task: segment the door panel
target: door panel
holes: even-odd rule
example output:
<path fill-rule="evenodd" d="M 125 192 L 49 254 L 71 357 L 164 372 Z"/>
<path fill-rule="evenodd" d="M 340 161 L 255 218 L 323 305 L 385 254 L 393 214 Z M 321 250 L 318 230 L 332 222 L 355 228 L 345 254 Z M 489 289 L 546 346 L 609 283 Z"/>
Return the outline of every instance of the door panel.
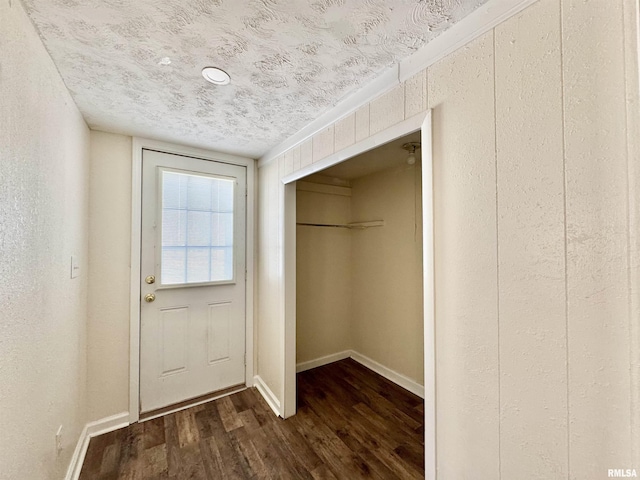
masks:
<path fill-rule="evenodd" d="M 187 370 L 187 337 L 188 315 L 188 308 L 177 308 L 163 309 L 159 311 L 159 327 L 161 330 L 161 343 L 159 346 L 159 351 L 162 357 L 162 363 L 161 376 L 165 376 Z"/>
<path fill-rule="evenodd" d="M 207 338 L 208 342 L 208 360 L 209 364 L 228 360 L 229 356 L 230 346 L 228 341 L 229 337 L 231 314 L 232 305 L 229 303 L 221 303 L 209 305 L 209 312 Z"/>
<path fill-rule="evenodd" d="M 143 150 L 143 161 L 141 275 L 141 290 L 140 411 L 147 412 L 245 382 L 245 274 L 246 190 L 246 167 L 238 166 L 147 150 Z"/>

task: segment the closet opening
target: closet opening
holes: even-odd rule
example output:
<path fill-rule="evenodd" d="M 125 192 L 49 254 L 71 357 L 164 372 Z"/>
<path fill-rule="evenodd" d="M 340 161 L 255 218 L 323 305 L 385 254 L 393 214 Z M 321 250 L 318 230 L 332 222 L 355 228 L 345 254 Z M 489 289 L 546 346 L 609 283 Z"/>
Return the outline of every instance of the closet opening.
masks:
<path fill-rule="evenodd" d="M 343 441 L 357 443 L 378 442 L 381 450 L 386 445 L 396 445 L 398 438 L 402 438 L 403 452 L 382 452 L 400 464 L 410 477 L 424 475 L 424 374 L 422 193 L 421 132 L 417 131 L 363 153 L 343 162 L 298 180 L 295 185 L 296 217 L 296 340 L 297 412 L 321 422 L 330 430 L 344 436 Z"/>

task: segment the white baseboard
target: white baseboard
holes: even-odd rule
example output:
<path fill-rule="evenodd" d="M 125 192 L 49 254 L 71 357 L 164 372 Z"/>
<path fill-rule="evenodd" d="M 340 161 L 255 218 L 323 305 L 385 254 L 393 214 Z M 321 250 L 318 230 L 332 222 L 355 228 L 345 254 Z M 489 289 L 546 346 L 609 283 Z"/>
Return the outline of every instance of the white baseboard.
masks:
<path fill-rule="evenodd" d="M 122 412 L 122 413 L 113 415 L 96 421 L 90 422 L 87 425 L 87 432 L 90 438 L 119 429 L 127 426 L 130 424 L 129 419 L 129 412 Z"/>
<path fill-rule="evenodd" d="M 296 366 L 296 372 L 298 373 L 318 367 L 325 365 L 351 357 L 353 351 L 349 350 L 329 355 L 312 360 L 304 362 L 298 363 Z"/>
<path fill-rule="evenodd" d="M 351 351 L 351 357 L 352 359 L 389 380 L 416 395 L 424 399 L 424 386 L 397 372 L 388 368 L 381 364 L 357 352 Z"/>
<path fill-rule="evenodd" d="M 65 476 L 65 480 L 76 480 L 79 478 L 84 460 L 87 450 L 90 438 L 87 432 L 87 425 L 85 425 L 81 433 L 77 443 Z"/>
<path fill-rule="evenodd" d="M 65 480 L 77 480 L 80 475 L 89 444 L 91 438 L 109 432 L 125 427 L 129 425 L 129 411 L 118 414 L 95 421 L 87 423 L 82 430 L 65 476 Z"/>
<path fill-rule="evenodd" d="M 388 368 L 372 359 L 353 350 L 349 350 L 326 356 L 313 360 L 297 364 L 296 369 L 297 373 L 325 365 L 348 358 L 351 358 L 366 367 L 414 394 L 424 399 L 424 386 L 405 376 L 395 371 Z"/>
<path fill-rule="evenodd" d="M 280 410 L 280 402 L 260 376 L 256 375 L 254 378 L 254 385 L 270 407 L 276 415 L 282 417 Z"/>

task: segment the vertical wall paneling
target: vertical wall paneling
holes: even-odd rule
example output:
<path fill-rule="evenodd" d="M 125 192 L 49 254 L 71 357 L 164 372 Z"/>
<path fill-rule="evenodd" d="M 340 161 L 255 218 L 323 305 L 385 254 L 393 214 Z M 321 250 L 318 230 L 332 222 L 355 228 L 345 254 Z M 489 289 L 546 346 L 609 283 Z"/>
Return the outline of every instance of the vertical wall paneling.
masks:
<path fill-rule="evenodd" d="M 258 308 L 259 314 L 258 327 L 258 341 L 257 350 L 258 366 L 257 373 L 273 392 L 282 392 L 282 373 L 281 369 L 283 354 L 281 296 L 281 272 L 280 223 L 279 219 L 281 214 L 280 191 L 282 185 L 280 181 L 280 167 L 283 161 L 279 160 L 259 169 L 259 244 L 258 267 Z"/>
<path fill-rule="evenodd" d="M 314 163 L 334 153 L 334 126 L 332 125 L 313 136 L 313 161 Z"/>
<path fill-rule="evenodd" d="M 640 412 L 633 406 L 640 404 L 640 182 L 640 73 L 639 69 L 640 33 L 640 7 L 637 0 L 624 0 L 625 63 L 627 119 L 627 156 L 629 187 L 629 239 L 628 243 L 629 253 L 629 307 L 631 370 L 631 424 L 632 452 L 631 465 L 640 465 Z"/>
<path fill-rule="evenodd" d="M 370 111 L 369 104 L 366 104 L 358 109 L 355 113 L 355 137 L 356 143 L 370 136 Z"/>
<path fill-rule="evenodd" d="M 486 34 L 299 145 L 301 169 L 338 151 L 351 142 L 351 121 L 356 144 L 430 106 L 433 116 L 436 277 L 437 434 L 439 478 L 500 478 L 579 479 L 606 476 L 608 468 L 638 468 L 640 457 L 638 400 L 640 396 L 640 272 L 640 184 L 638 85 L 638 0 L 539 0 Z M 261 206 L 261 262 L 260 347 L 263 376 L 274 392 L 282 392 L 282 303 L 282 214 L 281 171 L 268 165 L 260 167 Z"/>
<path fill-rule="evenodd" d="M 296 268 L 296 251 L 297 247 L 296 228 L 297 207 L 296 202 L 296 182 L 281 185 L 281 206 L 283 213 L 281 231 L 283 235 L 281 244 L 282 248 L 283 273 L 285 281 L 282 298 L 284 319 L 284 329 L 282 338 L 284 351 L 283 361 L 282 396 L 284 403 L 281 408 L 281 415 L 284 419 L 296 414 L 297 405 L 296 364 L 296 308 L 297 303 L 296 294 L 297 273 Z"/>
<path fill-rule="evenodd" d="M 335 126 L 335 150 L 336 152 L 355 143 L 355 113 L 353 113 L 337 122 Z"/>
<path fill-rule="evenodd" d="M 565 296 L 564 220 L 562 134 L 562 106 L 559 3 L 554 0 L 542 0 L 495 28 L 496 134 L 497 170 L 500 360 L 500 386 L 501 478 L 557 479 L 567 477 L 567 370 Z"/>
<path fill-rule="evenodd" d="M 404 113 L 404 84 L 401 84 L 374 100 L 370 104 L 370 136 L 400 122 L 405 118 Z"/>
<path fill-rule="evenodd" d="M 284 175 L 287 175 L 293 172 L 294 170 L 293 154 L 293 150 L 288 150 L 290 151 L 285 152 L 283 162 L 284 160 Z"/>
<path fill-rule="evenodd" d="M 409 118 L 422 112 L 427 109 L 427 70 L 423 70 L 409 79 L 405 83 L 405 118 Z"/>
<path fill-rule="evenodd" d="M 303 168 L 309 165 L 313 162 L 313 153 L 312 140 L 311 138 L 303 142 L 300 146 L 300 168 Z"/>
<path fill-rule="evenodd" d="M 590 478 L 608 468 L 630 468 L 630 392 L 629 375 L 620 375 L 629 369 L 628 286 L 627 241 L 627 170 L 623 19 L 622 2 L 562 0 L 563 54 L 567 204 L 567 265 L 569 356 L 570 478 Z"/>
<path fill-rule="evenodd" d="M 434 171 L 436 313 L 436 345 L 442 346 L 437 350 L 437 433 L 439 478 L 468 478 L 493 480 L 499 477 L 498 452 L 499 447 L 498 346 L 497 300 L 495 136 L 494 116 L 493 31 L 480 38 L 429 68 L 428 77 L 428 100 L 433 113 L 433 149 Z M 463 451 L 465 462 L 453 461 Z"/>
<path fill-rule="evenodd" d="M 301 167 L 301 149 L 300 144 L 293 149 L 293 171 L 298 171 Z"/>

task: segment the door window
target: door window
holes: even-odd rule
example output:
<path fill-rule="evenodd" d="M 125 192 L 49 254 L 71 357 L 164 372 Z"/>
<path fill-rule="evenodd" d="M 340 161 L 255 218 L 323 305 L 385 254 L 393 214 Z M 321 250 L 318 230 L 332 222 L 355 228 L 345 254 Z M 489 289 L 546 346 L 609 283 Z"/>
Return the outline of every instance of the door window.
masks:
<path fill-rule="evenodd" d="M 160 259 L 161 286 L 173 286 L 194 284 L 227 283 L 234 281 L 234 208 L 233 204 L 235 181 L 228 178 L 160 168 L 161 203 Z"/>

